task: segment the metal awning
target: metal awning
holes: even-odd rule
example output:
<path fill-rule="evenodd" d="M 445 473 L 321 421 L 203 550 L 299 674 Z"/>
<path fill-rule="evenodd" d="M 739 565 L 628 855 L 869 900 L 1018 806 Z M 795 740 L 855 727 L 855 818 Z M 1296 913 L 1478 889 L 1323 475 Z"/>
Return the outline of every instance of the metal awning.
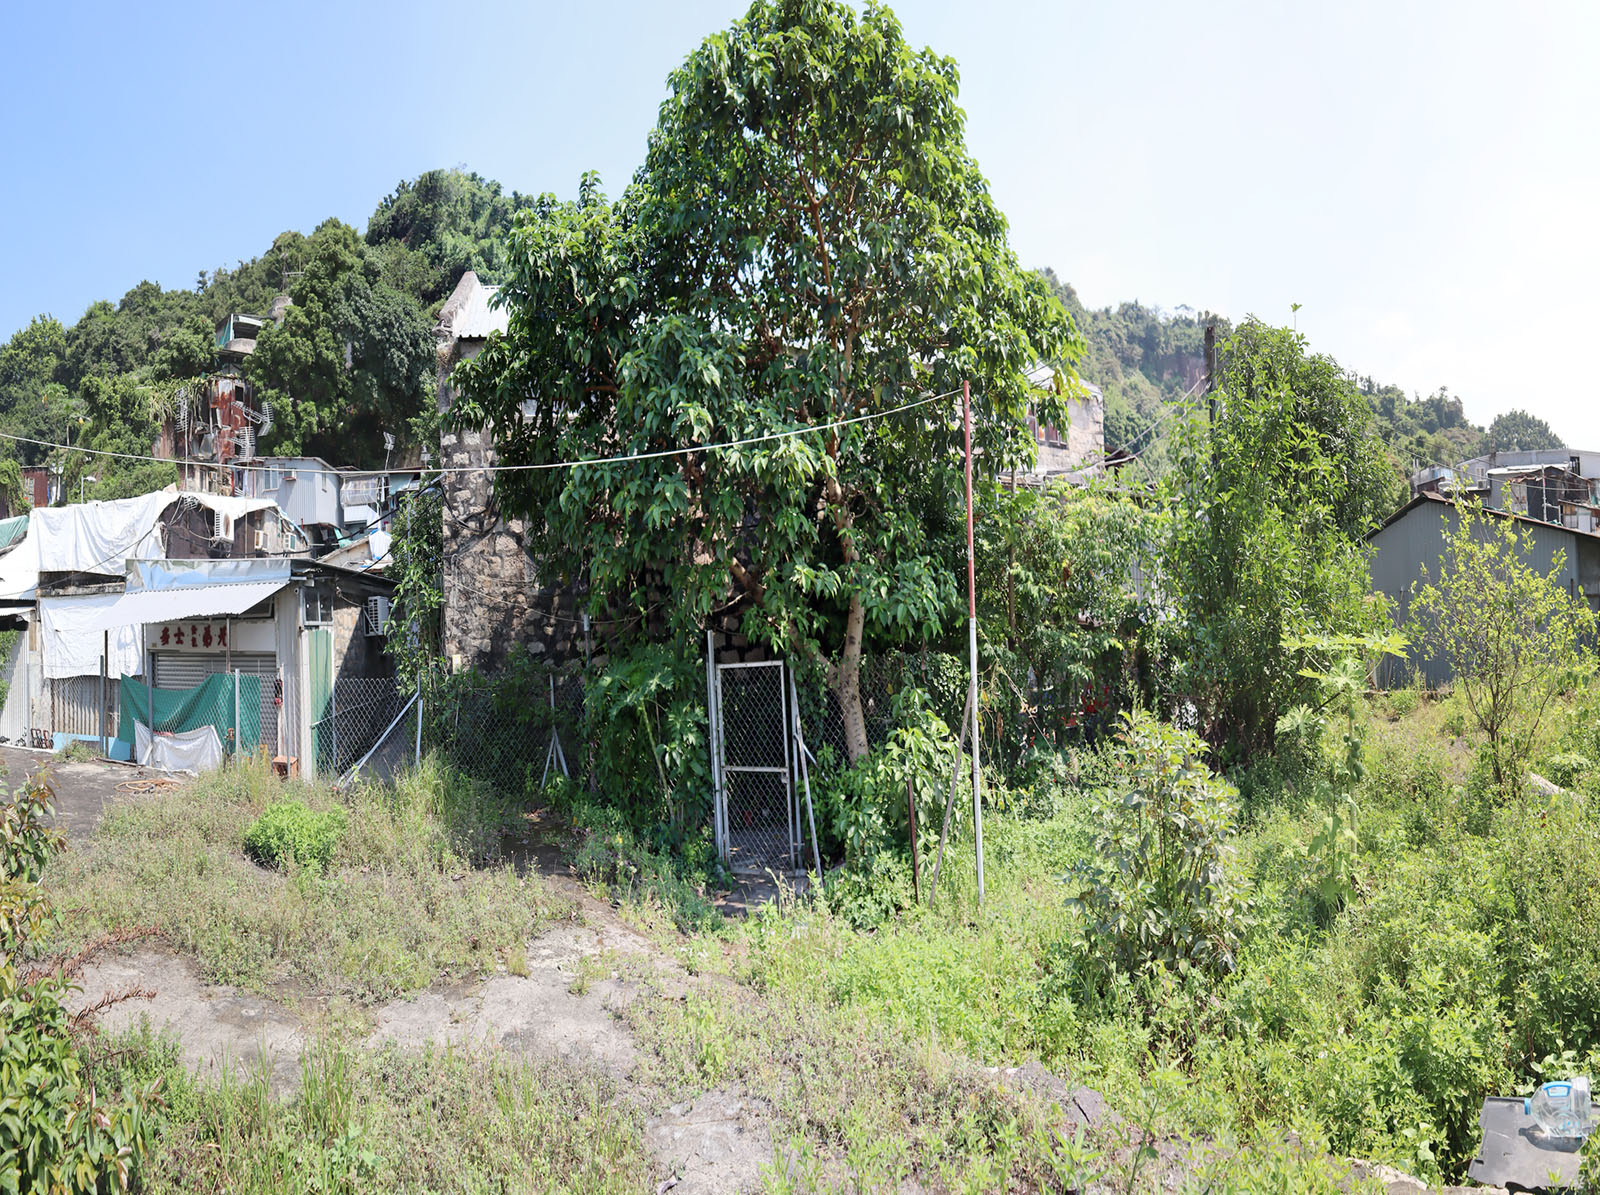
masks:
<path fill-rule="evenodd" d="M 160 589 L 147 589 L 124 593 L 87 620 L 82 629 L 87 631 L 104 630 L 126 626 L 177 621 L 186 618 L 209 617 L 240 614 L 272 596 L 292 582 L 288 577 L 263 580 L 221 582 L 205 585 L 189 585 Z"/>

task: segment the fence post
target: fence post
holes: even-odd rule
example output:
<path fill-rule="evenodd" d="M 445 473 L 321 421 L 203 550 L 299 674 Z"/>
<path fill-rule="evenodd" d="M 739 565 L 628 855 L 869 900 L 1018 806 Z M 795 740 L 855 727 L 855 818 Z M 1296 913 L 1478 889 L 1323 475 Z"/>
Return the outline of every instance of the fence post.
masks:
<path fill-rule="evenodd" d="M 332 750 L 332 768 L 335 778 L 339 776 L 338 719 L 337 688 L 338 678 L 336 674 L 332 679 L 330 687 L 330 695 Z"/>
<path fill-rule="evenodd" d="M 100 709 L 99 724 L 100 748 L 103 756 L 110 756 L 110 750 L 107 736 L 108 726 L 108 699 L 107 690 L 109 642 L 109 630 L 104 630 L 103 635 L 103 648 L 101 657 L 100 682 Z"/>
<path fill-rule="evenodd" d="M 234 754 L 236 762 L 240 757 L 242 750 L 242 728 L 240 716 L 241 710 L 240 694 L 241 678 L 241 670 L 234 669 Z"/>
<path fill-rule="evenodd" d="M 727 857 L 723 802 L 723 780 L 720 768 L 720 713 L 717 700 L 718 678 L 715 657 L 715 632 L 707 628 L 707 679 L 708 735 L 713 788 L 713 825 L 715 850 L 725 862 Z"/>
<path fill-rule="evenodd" d="M 146 761 L 139 761 L 136 757 L 136 762 L 147 762 L 153 759 L 153 752 L 155 732 L 154 725 L 154 693 L 155 689 L 154 664 L 154 651 L 148 655 L 149 663 L 147 679 L 148 721 L 147 726 L 150 745 L 147 755 Z M 134 735 L 135 755 L 137 758 L 137 736 L 135 727 Z"/>
<path fill-rule="evenodd" d="M 422 685 L 422 673 L 419 667 L 417 680 L 416 701 L 416 723 L 415 752 L 416 766 L 420 768 L 422 745 L 422 730 L 423 708 Z"/>

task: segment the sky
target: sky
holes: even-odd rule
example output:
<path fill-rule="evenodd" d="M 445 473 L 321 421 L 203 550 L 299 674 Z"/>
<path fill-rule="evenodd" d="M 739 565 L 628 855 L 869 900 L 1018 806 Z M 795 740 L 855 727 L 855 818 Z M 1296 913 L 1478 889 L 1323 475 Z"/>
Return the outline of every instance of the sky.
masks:
<path fill-rule="evenodd" d="M 894 6 L 910 40 L 958 60 L 969 139 L 1025 265 L 1054 268 L 1093 307 L 1129 300 L 1291 323 L 1347 368 L 1422 395 L 1447 386 L 1476 423 L 1517 407 L 1544 417 L 1569 444 L 1600 448 L 1600 396 L 1584 346 L 1600 319 L 1600 3 L 1344 0 L 1337 3 L 952 3 L 906 0 Z M 466 166 L 514 190 L 574 195 L 581 172 L 596 168 L 615 195 L 639 165 L 668 74 L 706 34 L 730 24 L 746 6 L 710 0 L 593 4 L 283 2 L 252 6 L 63 3 L 6 7 L 8 61 L 0 78 L 0 339 L 45 312 L 71 324 L 94 299 L 116 299 L 144 278 L 172 288 L 266 250 L 276 233 L 336 216 L 359 227 L 396 183 L 435 166 Z"/>

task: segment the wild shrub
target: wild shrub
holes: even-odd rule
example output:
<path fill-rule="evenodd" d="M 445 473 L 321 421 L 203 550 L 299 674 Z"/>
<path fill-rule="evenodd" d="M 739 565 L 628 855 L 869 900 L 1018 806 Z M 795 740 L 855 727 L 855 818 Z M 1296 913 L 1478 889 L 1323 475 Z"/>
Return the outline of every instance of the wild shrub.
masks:
<path fill-rule="evenodd" d="M 146 1111 L 151 1092 L 103 1091 L 86 1071 L 75 1032 L 82 1028 L 66 1009 L 68 982 L 59 971 L 23 969 L 33 936 L 52 918 L 51 906 L 38 887 L 45 864 L 59 848 L 59 839 L 46 827 L 52 812 L 48 782 L 36 776 L 0 807 L 0 1191 L 128 1191 L 152 1139 Z"/>
<path fill-rule="evenodd" d="M 1473 504 L 1463 504 L 1438 569 L 1438 578 L 1422 586 L 1412 605 L 1412 637 L 1422 642 L 1430 658 L 1449 661 L 1471 718 L 1487 740 L 1493 785 L 1504 792 L 1514 783 L 1553 699 L 1593 670 L 1583 645 L 1594 636 L 1596 621 L 1585 597 L 1571 595 L 1558 579 L 1566 560 L 1564 551 L 1553 554 L 1548 574 L 1535 569 L 1532 533 L 1509 518 L 1484 512 Z"/>
<path fill-rule="evenodd" d="M 820 764 L 816 793 L 819 828 L 826 844 L 842 853 L 848 867 L 865 868 L 878 853 L 892 850 L 909 856 L 908 782 L 916 803 L 920 848 L 925 854 L 937 844 L 940 820 L 947 797 L 954 743 L 948 727 L 930 709 L 925 691 L 911 685 L 896 692 L 890 699 L 890 721 L 894 727 L 881 747 L 830 777 Z"/>
<path fill-rule="evenodd" d="M 1250 908 L 1229 869 L 1235 815 L 1231 785 L 1212 774 L 1202 761 L 1205 745 L 1197 736 L 1141 712 L 1125 716 L 1119 752 L 1119 782 L 1101 795 L 1093 852 L 1070 871 L 1071 905 L 1081 915 L 1084 940 L 1090 956 L 1107 972 L 1136 975 L 1157 964 L 1221 975 L 1233 971 Z"/>
<path fill-rule="evenodd" d="M 1600 987 L 1600 892 L 1593 878 L 1600 873 L 1600 824 L 1570 797 L 1557 796 L 1542 808 L 1516 808 L 1502 813 L 1497 870 L 1487 896 L 1503 954 L 1503 995 L 1511 1025 L 1512 1046 L 1526 1063 L 1569 1049 L 1581 1052 L 1600 1049 L 1600 1006 L 1594 998 Z"/>
<path fill-rule="evenodd" d="M 292 863 L 301 867 L 319 870 L 325 869 L 331 861 L 339 840 L 349 824 L 347 816 L 342 807 L 334 806 L 320 813 L 313 812 L 302 800 L 287 800 L 271 805 L 246 831 L 244 843 L 246 853 L 264 866 L 286 868 Z"/>
<path fill-rule="evenodd" d="M 574 868 L 588 883 L 604 885 L 618 899 L 652 902 L 665 911 L 681 932 L 717 933 L 724 927 L 722 915 L 705 895 L 707 887 L 723 878 L 713 847 L 704 833 L 687 841 L 675 851 L 653 850 L 633 829 L 623 812 L 615 808 L 569 798 L 569 816 L 578 832 L 572 858 Z"/>
<path fill-rule="evenodd" d="M 1565 789 L 1579 789 L 1587 786 L 1595 769 L 1594 761 L 1582 754 L 1574 751 L 1565 751 L 1549 757 L 1543 762 L 1543 774 L 1554 783 Z"/>

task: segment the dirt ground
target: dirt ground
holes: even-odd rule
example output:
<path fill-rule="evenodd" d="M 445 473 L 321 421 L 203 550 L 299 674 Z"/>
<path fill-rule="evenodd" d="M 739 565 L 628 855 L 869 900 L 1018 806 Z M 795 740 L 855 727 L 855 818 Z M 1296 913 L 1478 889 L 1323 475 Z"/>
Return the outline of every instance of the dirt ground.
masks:
<path fill-rule="evenodd" d="M 38 771 L 48 768 L 55 793 L 55 825 L 71 843 L 85 841 L 93 835 L 108 806 L 119 800 L 138 800 L 137 781 L 149 782 L 162 780 L 162 774 L 147 768 L 105 761 L 61 762 L 50 752 L 0 745 L 0 761 L 6 770 L 0 788 L 8 792 Z"/>
<path fill-rule="evenodd" d="M 697 982 L 660 948 L 622 923 L 611 906 L 595 899 L 575 878 L 555 850 L 527 851 L 520 863 L 581 904 L 581 923 L 558 925 L 525 943 L 526 975 L 501 971 L 470 982 L 440 982 L 411 997 L 387 1002 L 363 1014 L 365 1046 L 417 1049 L 433 1045 L 479 1048 L 597 1068 L 626 1083 L 636 1067 L 637 1051 L 632 1034 L 616 1013 L 640 995 L 642 976 L 659 990 L 681 999 Z M 134 947 L 106 951 L 83 968 L 72 1010 L 121 996 L 98 1016 L 101 1028 L 114 1033 L 145 1021 L 176 1036 L 187 1066 L 202 1075 L 268 1073 L 273 1088 L 284 1096 L 299 1087 L 303 1051 L 326 1027 L 326 1009 L 317 1001 L 283 1001 L 203 979 L 193 959 L 149 940 Z M 658 1189 L 680 1195 L 726 1195 L 762 1189 L 762 1169 L 773 1162 L 773 1146 L 764 1104 L 739 1092 L 713 1090 L 686 1104 L 650 1108 L 645 1140 L 657 1162 Z M 111 763 L 53 764 L 57 823 L 73 850 L 89 841 L 108 808 L 118 801 L 139 800 L 138 782 L 158 774 Z M 12 785 L 53 761 L 48 754 L 0 747 Z M 760 886 L 736 894 L 728 913 L 739 915 Z"/>

